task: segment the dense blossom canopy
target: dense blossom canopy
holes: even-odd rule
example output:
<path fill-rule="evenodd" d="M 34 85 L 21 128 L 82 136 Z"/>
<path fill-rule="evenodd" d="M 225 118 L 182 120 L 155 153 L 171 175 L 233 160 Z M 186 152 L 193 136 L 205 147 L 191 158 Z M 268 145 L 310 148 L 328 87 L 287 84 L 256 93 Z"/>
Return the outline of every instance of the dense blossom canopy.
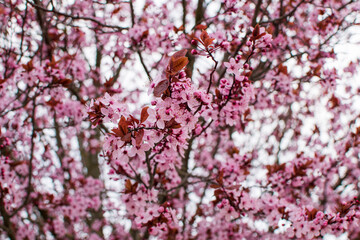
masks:
<path fill-rule="evenodd" d="M 311 239 L 342 235 L 350 239 L 360 239 L 360 159 L 359 84 L 353 80 L 358 70 L 359 60 L 339 62 L 339 55 L 335 47 L 349 40 L 359 24 L 360 0 L 171 0 L 165 1 L 141 0 L 1 0 L 0 8 L 0 239 L 265 239 Z"/>

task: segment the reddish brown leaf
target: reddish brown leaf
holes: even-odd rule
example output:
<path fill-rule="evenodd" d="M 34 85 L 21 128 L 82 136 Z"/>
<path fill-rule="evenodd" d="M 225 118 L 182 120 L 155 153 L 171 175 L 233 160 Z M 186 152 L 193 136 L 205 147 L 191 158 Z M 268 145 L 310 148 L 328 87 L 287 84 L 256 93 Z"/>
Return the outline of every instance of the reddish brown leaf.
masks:
<path fill-rule="evenodd" d="M 147 119 L 149 115 L 147 111 L 149 107 L 144 107 L 141 112 L 140 122 L 143 123 Z"/>
<path fill-rule="evenodd" d="M 258 36 L 260 32 L 260 28 L 259 24 L 257 24 L 254 29 L 252 35 L 254 36 L 252 37 L 257 37 Z"/>
<path fill-rule="evenodd" d="M 136 193 L 136 188 L 137 190 L 138 183 L 136 182 L 133 184 L 132 185 L 131 180 L 127 179 L 125 182 L 125 191 L 123 192 L 128 193 L 134 193 L 132 194 Z"/>
<path fill-rule="evenodd" d="M 200 24 L 195 27 L 197 30 L 204 30 L 208 27 L 206 25 Z"/>
<path fill-rule="evenodd" d="M 203 30 L 200 36 L 201 41 L 205 43 L 205 42 L 209 37 L 208 33 L 204 30 Z"/>
<path fill-rule="evenodd" d="M 54 56 L 53 55 L 50 63 L 49 61 L 46 65 L 52 68 L 58 69 L 58 68 L 57 64 L 61 61 L 59 60 L 60 61 L 56 61 Z"/>
<path fill-rule="evenodd" d="M 136 141 L 136 145 L 139 146 L 141 146 L 139 145 L 143 142 L 142 141 L 144 134 L 144 129 L 140 129 L 136 134 L 135 141 Z"/>
<path fill-rule="evenodd" d="M 207 38 L 204 42 L 205 47 L 206 47 L 210 46 L 215 39 L 213 38 Z"/>
<path fill-rule="evenodd" d="M 0 84 L 2 84 L 6 82 L 8 80 L 6 79 L 1 79 L 0 77 Z"/>
<path fill-rule="evenodd" d="M 115 8 L 112 13 L 113 14 L 117 14 L 121 9 L 121 7 L 117 7 L 119 8 Z"/>
<path fill-rule="evenodd" d="M 184 26 L 183 25 L 178 28 L 174 26 L 173 29 L 175 33 L 178 33 L 180 31 L 184 31 Z"/>
<path fill-rule="evenodd" d="M 130 114 L 130 118 L 127 120 L 131 123 L 137 123 L 138 125 L 139 121 L 139 120 L 134 117 L 131 115 Z"/>
<path fill-rule="evenodd" d="M 275 27 L 274 29 L 274 25 L 270 25 L 266 28 L 266 32 L 270 34 L 273 34 Z"/>
<path fill-rule="evenodd" d="M 231 156 L 235 155 L 233 154 L 238 154 L 239 153 L 239 149 L 235 147 L 232 147 L 226 150 L 226 152 Z"/>
<path fill-rule="evenodd" d="M 222 193 L 223 195 L 223 190 L 221 189 L 216 189 L 214 192 L 214 196 L 219 197 Z"/>
<path fill-rule="evenodd" d="M 316 217 L 316 213 L 319 211 L 315 208 L 311 210 L 311 211 L 306 208 L 305 210 L 306 212 L 307 218 L 308 216 L 307 220 L 310 221 L 314 220 Z"/>
<path fill-rule="evenodd" d="M 34 68 L 33 66 L 32 59 L 26 64 L 23 64 L 22 66 L 27 72 L 31 72 Z"/>
<path fill-rule="evenodd" d="M 123 64 L 125 64 L 127 62 L 128 58 L 126 57 L 122 59 L 121 62 Z"/>
<path fill-rule="evenodd" d="M 123 137 L 124 135 L 122 131 L 118 128 L 114 128 L 113 130 L 112 128 L 112 135 L 119 137 Z"/>
<path fill-rule="evenodd" d="M 240 188 L 242 186 L 240 185 L 231 185 L 233 186 L 226 187 L 226 189 L 231 190 L 235 190 Z"/>
<path fill-rule="evenodd" d="M 62 86 L 67 86 L 72 83 L 72 80 L 68 78 L 64 79 L 63 79 L 59 81 L 59 84 L 64 85 Z"/>
<path fill-rule="evenodd" d="M 123 135 L 123 136 L 127 134 L 128 132 L 128 123 L 123 115 L 122 117 L 121 115 L 121 118 L 118 124 L 119 129 L 122 131 Z"/>
<path fill-rule="evenodd" d="M 278 74 L 281 73 L 286 74 L 284 75 L 288 75 L 288 71 L 287 66 L 283 65 L 284 64 L 279 64 L 278 69 Z"/>
<path fill-rule="evenodd" d="M 218 173 L 220 174 L 216 177 L 216 181 L 221 185 L 223 185 L 223 179 L 224 171 L 222 170 Z"/>
<path fill-rule="evenodd" d="M 160 81 L 155 87 L 153 93 L 155 97 L 160 97 L 165 90 L 166 92 L 166 90 L 169 86 L 169 81 L 167 79 Z"/>
<path fill-rule="evenodd" d="M 320 64 L 318 65 L 317 66 L 313 71 L 314 71 L 314 75 L 320 77 L 321 71 L 321 65 Z"/>
<path fill-rule="evenodd" d="M 131 192 L 131 189 L 132 185 L 130 180 L 128 179 L 126 179 L 125 184 L 125 193 Z"/>
<path fill-rule="evenodd" d="M 222 99 L 222 94 L 221 94 L 219 89 L 215 89 L 215 93 L 217 98 L 220 99 Z"/>
<path fill-rule="evenodd" d="M 130 132 L 126 134 L 122 137 L 121 138 L 122 141 L 127 142 L 131 142 L 131 133 Z"/>
<path fill-rule="evenodd" d="M 334 94 L 329 100 L 329 101 L 331 108 L 332 109 L 333 109 L 339 106 L 340 105 L 340 101 L 337 97 L 336 98 Z"/>
<path fill-rule="evenodd" d="M 176 129 L 181 127 L 181 126 L 180 124 L 176 122 L 174 118 L 172 118 L 172 119 L 166 122 L 165 124 L 165 128 Z"/>
<path fill-rule="evenodd" d="M 50 99 L 50 100 L 46 102 L 46 104 L 52 107 L 54 107 L 61 102 L 59 101 L 58 101 L 53 98 Z"/>
<path fill-rule="evenodd" d="M 14 167 L 13 168 L 25 163 L 27 162 L 25 161 L 13 161 L 9 163 L 10 167 Z"/>
<path fill-rule="evenodd" d="M 284 163 L 282 164 L 266 165 L 266 167 L 268 171 L 268 175 L 272 175 L 272 174 L 277 172 L 280 171 L 284 171 L 285 169 L 286 164 Z"/>
<path fill-rule="evenodd" d="M 149 30 L 147 30 L 143 32 L 141 38 L 142 39 L 146 38 L 149 34 Z"/>
<path fill-rule="evenodd" d="M 138 182 L 135 182 L 132 186 L 132 192 L 135 193 L 136 193 L 137 188 L 138 186 Z"/>
<path fill-rule="evenodd" d="M 104 84 L 105 87 L 110 88 L 112 85 L 113 87 L 114 81 L 114 77 L 112 77 L 108 79 Z"/>
<path fill-rule="evenodd" d="M 181 70 L 187 65 L 189 61 L 187 57 L 182 57 L 176 58 L 172 57 L 171 59 L 170 68 L 170 74 L 173 75 L 177 73 Z"/>
<path fill-rule="evenodd" d="M 266 32 L 264 32 L 262 33 L 257 36 L 256 37 L 255 39 L 257 40 L 266 35 Z"/>
<path fill-rule="evenodd" d="M 178 51 L 172 55 L 172 58 L 176 59 L 182 57 L 184 57 L 186 55 L 187 51 L 186 49 L 181 49 L 183 50 Z"/>

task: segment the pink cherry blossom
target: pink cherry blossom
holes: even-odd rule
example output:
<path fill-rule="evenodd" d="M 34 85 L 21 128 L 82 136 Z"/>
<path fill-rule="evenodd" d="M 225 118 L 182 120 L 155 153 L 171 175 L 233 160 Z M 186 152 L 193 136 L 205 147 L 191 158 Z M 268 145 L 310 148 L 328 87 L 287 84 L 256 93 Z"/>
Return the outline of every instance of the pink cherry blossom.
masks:
<path fill-rule="evenodd" d="M 359 1 L 337 0 L 246 1 L 242 0 L 188 1 L 58 1 L 3 0 L 0 6 L 0 239 L 200 239 L 312 239 L 345 236 L 350 239 L 359 239 L 360 206 L 359 197 L 360 110 L 357 106 L 360 91 L 356 80 L 359 64 L 357 47 L 352 43 L 357 36 Z M 339 46 L 351 46 L 349 51 Z"/>
<path fill-rule="evenodd" d="M 236 76 L 240 75 L 239 74 L 239 69 L 241 68 L 241 64 L 236 62 L 234 58 L 231 58 L 229 62 L 225 62 L 224 64 L 227 69 L 227 72 L 230 74 L 234 74 Z"/>

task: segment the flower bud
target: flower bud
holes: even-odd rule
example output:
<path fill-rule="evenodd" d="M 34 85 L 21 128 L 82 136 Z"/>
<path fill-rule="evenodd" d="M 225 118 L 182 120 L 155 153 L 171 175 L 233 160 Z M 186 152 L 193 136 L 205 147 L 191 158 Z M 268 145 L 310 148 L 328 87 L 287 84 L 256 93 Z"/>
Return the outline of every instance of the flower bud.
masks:
<path fill-rule="evenodd" d="M 191 54 L 195 55 L 198 54 L 197 50 L 196 49 L 192 49 L 191 52 Z"/>

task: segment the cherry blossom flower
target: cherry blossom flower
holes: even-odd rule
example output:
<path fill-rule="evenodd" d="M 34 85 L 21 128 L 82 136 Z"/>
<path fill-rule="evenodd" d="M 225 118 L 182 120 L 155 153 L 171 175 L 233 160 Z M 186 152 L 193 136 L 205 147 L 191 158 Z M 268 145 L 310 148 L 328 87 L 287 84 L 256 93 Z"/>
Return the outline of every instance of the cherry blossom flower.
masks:
<path fill-rule="evenodd" d="M 236 62 L 234 58 L 231 58 L 229 62 L 225 62 L 224 64 L 227 69 L 227 72 L 230 74 L 235 74 L 233 75 L 238 76 L 240 74 L 239 69 L 241 68 L 241 64 Z"/>

